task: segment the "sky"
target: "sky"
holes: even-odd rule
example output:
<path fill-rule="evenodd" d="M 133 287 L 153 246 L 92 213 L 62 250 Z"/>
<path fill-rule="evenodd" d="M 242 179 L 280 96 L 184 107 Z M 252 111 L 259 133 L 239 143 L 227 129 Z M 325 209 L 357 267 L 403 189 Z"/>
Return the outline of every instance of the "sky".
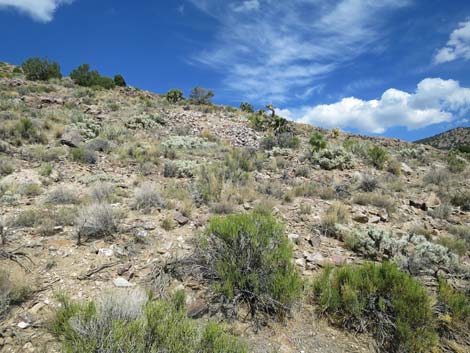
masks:
<path fill-rule="evenodd" d="M 411 141 L 432 135 L 458 126 L 470 126 L 470 1 L 465 0 L 159 0 L 124 1 L 117 0 L 0 0 L 0 60 L 20 65 L 27 57 L 38 56 L 58 61 L 65 75 L 82 63 L 87 63 L 104 75 L 122 74 L 130 85 L 159 93 L 178 87 L 188 95 L 193 86 L 201 86 L 215 90 L 214 103 L 238 106 L 243 101 L 248 101 L 258 109 L 273 103 L 279 114 L 289 119 L 324 127 L 371 135 L 396 137 Z"/>

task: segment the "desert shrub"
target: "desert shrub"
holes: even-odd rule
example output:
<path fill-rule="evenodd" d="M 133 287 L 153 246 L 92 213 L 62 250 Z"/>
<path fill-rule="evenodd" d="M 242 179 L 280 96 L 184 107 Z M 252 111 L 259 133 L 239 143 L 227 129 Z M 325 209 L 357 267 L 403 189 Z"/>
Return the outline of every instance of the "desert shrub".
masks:
<path fill-rule="evenodd" d="M 391 173 L 396 176 L 401 175 L 402 171 L 402 165 L 399 161 L 394 158 L 392 159 L 390 159 L 387 164 L 387 171 Z"/>
<path fill-rule="evenodd" d="M 86 147 L 81 146 L 81 147 L 71 149 L 70 154 L 72 160 L 76 162 L 87 164 L 96 164 L 97 160 L 97 156 L 95 152 L 90 149 Z"/>
<path fill-rule="evenodd" d="M 258 113 L 250 114 L 247 118 L 250 123 L 251 127 L 255 130 L 259 131 L 263 131 L 267 128 L 268 122 L 266 118 L 265 119 L 264 110 L 262 114 Z"/>
<path fill-rule="evenodd" d="M 331 205 L 321 217 L 320 224 L 320 228 L 322 232 L 328 235 L 335 235 L 336 231 L 336 224 L 347 224 L 350 219 L 350 213 L 347 207 L 343 203 L 339 202 L 333 202 Z"/>
<path fill-rule="evenodd" d="M 389 155 L 386 149 L 382 148 L 378 146 L 372 146 L 368 151 L 368 158 L 372 165 L 378 169 L 382 170 L 385 166 L 385 165 L 389 158 Z"/>
<path fill-rule="evenodd" d="M 311 204 L 305 204 L 301 203 L 299 207 L 299 214 L 302 215 L 307 215 L 312 213 L 313 212 L 313 208 L 312 208 Z"/>
<path fill-rule="evenodd" d="M 294 172 L 295 176 L 300 177 L 308 178 L 311 172 L 309 167 L 304 165 L 300 165 L 300 166 L 296 168 Z"/>
<path fill-rule="evenodd" d="M 168 161 L 164 163 L 164 167 L 163 174 L 166 177 L 170 177 L 183 178 L 192 177 L 195 172 L 196 166 L 193 161 L 185 160 L 176 160 L 174 161 Z"/>
<path fill-rule="evenodd" d="M 341 130 L 338 128 L 333 128 L 330 133 L 330 135 L 333 139 L 337 139 L 340 135 L 341 134 Z"/>
<path fill-rule="evenodd" d="M 161 221 L 160 225 L 164 230 L 169 231 L 175 228 L 176 226 L 176 224 L 172 217 L 167 216 Z"/>
<path fill-rule="evenodd" d="M 155 208 L 163 208 L 166 206 L 166 202 L 162 198 L 158 190 L 157 185 L 149 182 L 146 182 L 136 189 L 134 193 L 134 199 L 132 205 L 133 209 L 141 210 L 146 213 L 151 212 Z"/>
<path fill-rule="evenodd" d="M 202 165 L 199 171 L 196 179 L 193 197 L 196 204 L 200 204 L 201 202 L 207 204 L 211 202 L 216 202 L 220 200 L 221 194 L 225 181 L 225 171 L 217 165 L 207 165 L 209 166 Z"/>
<path fill-rule="evenodd" d="M 354 168 L 354 158 L 351 153 L 347 152 L 343 148 L 339 147 L 334 147 L 336 148 L 323 149 L 313 154 L 312 159 L 314 163 L 319 165 L 322 169 L 329 170 L 338 169 L 342 170 Z"/>
<path fill-rule="evenodd" d="M 90 72 L 90 66 L 87 64 L 82 64 L 77 68 L 73 70 L 70 74 L 70 78 L 77 84 L 81 86 L 88 87 L 96 86 L 101 87 L 107 89 L 114 88 L 115 84 L 112 78 L 102 76 L 95 70 Z"/>
<path fill-rule="evenodd" d="M 167 101 L 171 103 L 176 103 L 181 100 L 183 99 L 183 91 L 182 91 L 178 89 L 172 89 L 167 92 L 166 97 Z"/>
<path fill-rule="evenodd" d="M 21 68 L 25 75 L 28 80 L 40 80 L 45 81 L 54 78 L 61 78 L 62 76 L 58 62 L 49 62 L 48 59 L 41 59 L 38 57 L 28 58 L 22 65 Z"/>
<path fill-rule="evenodd" d="M 440 168 L 438 169 L 433 169 L 431 170 L 424 176 L 423 181 L 427 184 L 432 184 L 437 185 L 439 186 L 448 184 L 451 177 L 449 173 L 446 169 Z"/>
<path fill-rule="evenodd" d="M 191 103 L 200 105 L 205 104 L 203 105 L 208 105 L 212 104 L 212 98 L 214 97 L 214 93 L 212 90 L 208 90 L 202 87 L 197 87 L 193 88 L 190 94 L 189 99 Z"/>
<path fill-rule="evenodd" d="M 19 122 L 17 124 L 16 129 L 19 134 L 22 138 L 29 139 L 33 138 L 35 137 L 37 133 L 36 128 L 31 119 L 27 118 L 21 118 Z"/>
<path fill-rule="evenodd" d="M 88 141 L 86 145 L 86 148 L 92 151 L 100 152 L 104 152 L 106 153 L 110 151 L 111 147 L 111 145 L 108 140 L 104 139 L 98 137 Z"/>
<path fill-rule="evenodd" d="M 359 189 L 365 192 L 372 192 L 376 190 L 379 186 L 379 182 L 378 181 L 375 177 L 367 175 L 363 175 L 361 179 L 359 186 Z"/>
<path fill-rule="evenodd" d="M 429 209 L 428 212 L 429 215 L 434 218 L 448 220 L 452 213 L 452 207 L 445 203 L 433 209 Z"/>
<path fill-rule="evenodd" d="M 448 232 L 461 239 L 465 240 L 468 245 L 470 246 L 470 227 L 465 225 L 457 226 L 453 225 L 448 228 Z"/>
<path fill-rule="evenodd" d="M 395 201 L 389 196 L 377 193 L 357 193 L 353 198 L 353 202 L 357 204 L 366 206 L 370 205 L 381 208 L 384 208 L 388 213 L 392 213 L 395 209 Z"/>
<path fill-rule="evenodd" d="M 177 292 L 169 299 L 149 300 L 141 290 L 134 289 L 107 293 L 96 302 L 80 303 L 73 302 L 64 296 L 60 297 L 61 306 L 56 314 L 52 329 L 55 334 L 61 339 L 64 353 L 81 353 L 96 352 L 117 353 L 124 352 L 141 353 L 154 352 L 177 353 L 247 353 L 246 346 L 233 336 L 227 333 L 222 326 L 211 321 L 207 322 L 204 326 L 198 327 L 197 322 L 187 318 L 184 293 Z"/>
<path fill-rule="evenodd" d="M 276 134 L 270 134 L 266 136 L 261 140 L 260 144 L 263 149 L 267 150 L 271 150 L 275 147 L 282 148 L 296 148 L 299 146 L 300 142 L 299 138 L 295 136 L 292 132 L 284 132 Z"/>
<path fill-rule="evenodd" d="M 277 222 L 271 214 L 256 211 L 249 213 L 212 218 L 207 226 L 206 235 L 202 243 L 202 251 L 209 276 L 214 279 L 214 289 L 228 300 L 234 303 L 243 302 L 248 305 L 253 318 L 260 312 L 283 316 L 290 310 L 291 306 L 300 293 L 302 285 L 300 277 L 295 268 L 292 261 L 292 248 L 285 234 L 283 225 Z"/>
<path fill-rule="evenodd" d="M 452 196 L 451 200 L 451 204 L 455 206 L 459 207 L 464 211 L 470 211 L 470 192 L 468 191 L 462 191 L 464 192 L 457 193 Z"/>
<path fill-rule="evenodd" d="M 368 331 L 372 333 L 382 352 L 404 352 L 427 353 L 432 351 L 437 342 L 437 336 L 433 314 L 431 299 L 422 285 L 407 274 L 399 270 L 396 265 L 386 262 L 377 265 L 370 263 L 358 266 L 346 266 L 338 268 L 326 268 L 314 283 L 313 290 L 314 301 L 318 303 L 320 312 L 330 318 L 338 325 L 361 332 Z"/>
<path fill-rule="evenodd" d="M 26 300 L 31 293 L 31 289 L 25 281 L 20 278 L 15 278 L 12 273 L 3 269 L 0 269 L 0 320 L 2 320 L 11 305 L 15 305 L 20 304 Z"/>
<path fill-rule="evenodd" d="M 467 245 L 464 239 L 456 239 L 455 237 L 442 235 L 438 238 L 436 242 L 441 245 L 447 248 L 451 251 L 459 255 L 459 256 L 463 256 L 466 253 L 467 249 Z"/>
<path fill-rule="evenodd" d="M 25 182 L 27 183 L 20 184 L 18 188 L 18 192 L 22 195 L 25 196 L 37 196 L 41 194 L 42 193 L 42 189 L 40 184 L 38 184 L 31 182 Z"/>
<path fill-rule="evenodd" d="M 215 214 L 222 215 L 220 214 L 225 214 L 225 215 L 234 213 L 235 209 L 233 203 L 228 200 L 221 200 L 221 201 L 213 203 L 211 206 L 211 211 Z"/>
<path fill-rule="evenodd" d="M 75 193 L 67 189 L 60 187 L 49 192 L 46 197 L 45 202 L 49 204 L 60 205 L 71 204 L 75 204 L 79 203 L 79 200 Z"/>
<path fill-rule="evenodd" d="M 412 234 L 406 234 L 400 237 L 395 236 L 392 232 L 386 232 L 371 227 L 366 231 L 358 230 L 354 230 L 343 237 L 347 246 L 354 251 L 371 260 L 378 261 L 386 259 L 394 262 L 402 268 L 415 275 L 426 274 L 431 275 L 435 275 L 439 269 L 445 268 L 450 271 L 457 271 L 459 264 L 459 260 L 457 255 L 444 246 L 428 241 L 425 236 Z"/>
<path fill-rule="evenodd" d="M 309 140 L 309 144 L 311 145 L 312 149 L 314 152 L 318 152 L 321 150 L 326 148 L 327 144 L 327 143 L 324 137 L 321 133 L 317 132 L 313 132 L 310 137 Z"/>
<path fill-rule="evenodd" d="M 91 187 L 89 191 L 89 195 L 93 202 L 99 202 L 97 203 L 105 202 L 109 202 L 113 200 L 115 192 L 115 186 L 111 183 L 98 181 L 100 182 L 97 182 Z"/>
<path fill-rule="evenodd" d="M 113 236 L 118 229 L 118 218 L 116 213 L 109 204 L 103 203 L 93 203 L 79 209 L 78 216 L 76 220 L 76 224 L 78 229 L 79 242 L 82 236 L 90 238 L 95 238 Z"/>
<path fill-rule="evenodd" d="M 452 152 L 449 152 L 446 159 L 448 168 L 452 173 L 459 173 L 463 172 L 466 168 L 467 164 L 467 162 L 465 159 L 459 152 L 455 151 L 450 151 Z"/>
<path fill-rule="evenodd" d="M 34 208 L 30 209 L 28 209 L 20 212 L 15 218 L 13 222 L 13 225 L 17 227 L 33 227 L 40 224 L 41 221 L 43 217 L 43 213 L 39 210 Z"/>
<path fill-rule="evenodd" d="M 351 138 L 351 137 L 346 139 L 343 143 L 343 147 L 348 151 L 359 157 L 364 158 L 368 157 L 367 156 L 368 151 L 370 148 L 371 143 L 369 141 L 365 141 L 355 138 Z"/>
<path fill-rule="evenodd" d="M 448 319 L 447 321 L 450 325 L 449 329 L 451 330 L 456 329 L 461 331 L 462 326 L 467 326 L 468 330 L 470 327 L 470 297 L 464 293 L 456 290 L 442 278 L 438 278 L 438 305 L 444 312 L 442 313 L 448 315 Z"/>
<path fill-rule="evenodd" d="M 250 103 L 246 102 L 242 102 L 240 105 L 240 110 L 244 112 L 250 113 L 254 113 L 254 109 L 252 105 Z"/>
<path fill-rule="evenodd" d="M 225 177 L 235 183 L 245 183 L 248 177 L 248 173 L 260 167 L 260 163 L 257 156 L 256 152 L 250 149 L 237 149 L 235 148 L 225 155 L 224 161 L 225 167 Z"/>
<path fill-rule="evenodd" d="M 2 158 L 0 158 L 0 176 L 3 176 L 8 175 L 14 172 L 14 166 L 9 160 Z"/>
<path fill-rule="evenodd" d="M 113 80 L 115 85 L 119 87 L 126 87 L 127 85 L 125 80 L 123 76 L 119 74 L 116 74 Z"/>

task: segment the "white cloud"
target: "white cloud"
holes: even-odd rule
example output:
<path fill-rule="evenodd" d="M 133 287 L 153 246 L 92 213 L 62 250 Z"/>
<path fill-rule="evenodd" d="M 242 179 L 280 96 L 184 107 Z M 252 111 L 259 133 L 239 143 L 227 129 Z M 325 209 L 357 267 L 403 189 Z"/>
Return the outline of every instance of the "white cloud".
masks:
<path fill-rule="evenodd" d="M 259 9 L 260 5 L 258 0 L 247 0 L 245 1 L 244 1 L 240 4 L 233 4 L 232 9 L 236 12 L 247 12 L 257 10 Z"/>
<path fill-rule="evenodd" d="M 436 54 L 433 61 L 437 64 L 453 61 L 459 59 L 470 60 L 470 20 L 460 23 L 458 28 L 454 30 L 451 34 L 449 39 L 445 47 L 439 50 Z"/>
<path fill-rule="evenodd" d="M 279 103 L 300 97 L 308 97 L 305 93 L 309 88 L 321 84 L 324 77 L 358 56 L 386 45 L 381 40 L 386 33 L 384 25 L 390 12 L 408 5 L 413 0 L 291 0 L 287 1 L 271 0 L 226 1 L 214 0 L 188 0 L 196 7 L 218 21 L 219 25 L 214 42 L 205 46 L 206 50 L 197 54 L 192 60 L 196 63 L 201 63 L 221 72 L 224 78 L 224 85 L 234 97 L 262 103 L 270 102 Z M 247 15 L 246 11 L 256 11 L 256 13 Z"/>
<path fill-rule="evenodd" d="M 448 122 L 459 119 L 470 111 L 470 88 L 461 87 L 459 82 L 454 80 L 445 80 L 438 78 L 426 78 L 419 83 L 414 93 L 409 93 L 392 88 L 383 93 L 380 99 L 366 101 L 354 97 L 344 98 L 337 103 L 320 105 L 291 110 L 287 109 L 282 110 L 278 112 L 287 118 L 328 128 L 338 127 L 345 128 L 355 128 L 362 132 L 373 133 L 382 133 L 392 127 L 405 127 L 410 130 L 421 128 L 437 123 Z"/>
<path fill-rule="evenodd" d="M 53 18 L 54 13 L 58 7 L 64 4 L 70 4 L 75 0 L 0 0 L 0 10 L 3 8 L 14 8 L 18 10 L 23 13 L 27 14 L 37 21 L 44 22 L 50 22 Z"/>

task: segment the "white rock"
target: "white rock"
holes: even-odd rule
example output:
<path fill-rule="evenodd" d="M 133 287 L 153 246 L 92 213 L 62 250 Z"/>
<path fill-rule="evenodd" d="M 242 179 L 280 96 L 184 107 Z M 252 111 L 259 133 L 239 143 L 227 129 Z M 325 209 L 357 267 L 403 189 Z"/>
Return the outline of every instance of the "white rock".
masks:
<path fill-rule="evenodd" d="M 131 283 L 124 278 L 122 277 L 118 277 L 113 280 L 113 284 L 117 287 L 132 287 L 135 285 Z"/>
<path fill-rule="evenodd" d="M 30 326 L 30 324 L 26 322 L 22 321 L 20 322 L 19 322 L 17 326 L 22 329 L 24 329 Z"/>

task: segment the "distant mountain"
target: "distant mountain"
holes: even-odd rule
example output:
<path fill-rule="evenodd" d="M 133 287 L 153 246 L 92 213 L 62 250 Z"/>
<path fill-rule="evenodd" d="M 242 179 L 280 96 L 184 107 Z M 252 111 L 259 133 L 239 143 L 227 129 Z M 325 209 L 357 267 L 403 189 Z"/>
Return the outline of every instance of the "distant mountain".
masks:
<path fill-rule="evenodd" d="M 470 127 L 459 127 L 427 138 L 415 141 L 415 143 L 427 144 L 440 149 L 449 149 L 456 148 L 464 146 L 470 146 Z"/>

